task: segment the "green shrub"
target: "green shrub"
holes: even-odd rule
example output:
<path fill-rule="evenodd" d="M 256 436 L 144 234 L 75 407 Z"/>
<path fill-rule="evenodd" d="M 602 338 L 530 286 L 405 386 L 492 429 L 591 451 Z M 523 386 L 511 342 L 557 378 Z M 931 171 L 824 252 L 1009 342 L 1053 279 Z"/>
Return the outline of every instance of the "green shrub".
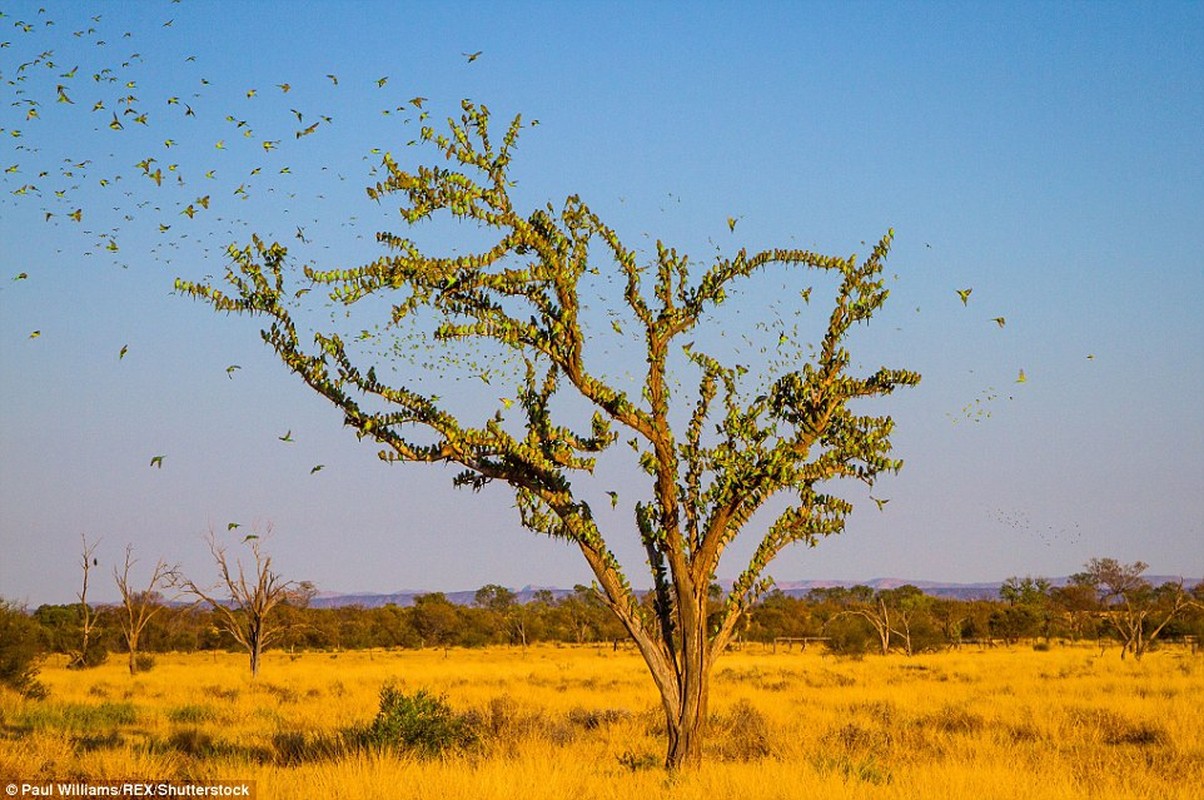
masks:
<path fill-rule="evenodd" d="M 368 747 L 409 751 L 425 757 L 435 756 L 448 751 L 465 749 L 476 742 L 477 734 L 464 716 L 456 713 L 442 696 L 435 696 L 422 689 L 408 696 L 395 686 L 390 684 L 384 686 L 380 693 L 379 710 L 371 725 L 354 733 L 359 742 Z"/>
<path fill-rule="evenodd" d="M 43 699 L 49 692 L 37 679 L 42 651 L 37 624 L 16 605 L 0 598 L 0 684 L 15 690 L 25 696 L 35 699 Z"/>

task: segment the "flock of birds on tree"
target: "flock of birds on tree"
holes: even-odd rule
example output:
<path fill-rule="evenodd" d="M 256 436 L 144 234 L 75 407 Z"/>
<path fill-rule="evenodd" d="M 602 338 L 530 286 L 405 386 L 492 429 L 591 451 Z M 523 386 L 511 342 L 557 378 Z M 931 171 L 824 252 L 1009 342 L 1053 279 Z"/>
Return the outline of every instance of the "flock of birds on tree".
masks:
<path fill-rule="evenodd" d="M 170 265 L 184 251 L 190 264 L 224 258 L 228 244 L 251 233 L 246 203 L 256 199 L 271 211 L 301 254 L 313 254 L 319 234 L 330 248 L 339 224 L 345 241 L 363 238 L 356 215 L 337 222 L 313 211 L 327 195 L 297 198 L 298 187 L 339 185 L 348 179 L 343 169 L 320 163 L 322 134 L 349 115 L 366 113 L 363 103 L 348 106 L 338 94 L 351 90 L 335 71 L 290 77 L 265 87 L 222 87 L 205 75 L 199 56 L 178 48 L 178 63 L 148 65 L 132 32 L 110 29 L 103 9 L 63 25 L 40 8 L 31 19 L 15 19 L 0 12 L 0 81 L 6 94 L 0 136 L 12 149 L 3 166 L 1 205 L 33 204 L 56 238 L 65 243 L 69 233 L 85 237 L 84 256 L 126 267 L 126 236 L 140 243 L 148 234 L 157 240 L 147 251 L 152 263 Z M 428 329 L 399 330 L 382 323 L 353 333 L 358 346 L 371 349 L 395 370 L 416 367 L 419 374 L 452 375 L 451 380 L 504 381 L 513 364 L 499 353 L 447 348 L 431 353 Z M 767 305 L 762 296 L 749 299 L 763 315 L 752 331 L 729 325 L 715 326 L 732 350 L 765 362 L 742 371 L 762 375 L 790 369 L 815 352 L 797 318 L 798 299 L 809 305 L 814 287 L 782 288 Z M 610 364 L 634 342 L 636 322 L 614 306 L 616 276 L 592 269 L 582 288 L 591 291 L 597 329 L 614 332 L 589 357 Z M 397 83 L 383 75 L 363 89 L 377 93 L 376 112 L 402 125 L 396 141 L 417 146 L 430 114 L 427 97 L 411 92 L 395 95 Z M 961 410 L 961 418 L 980 422 L 1001 394 L 990 388 Z M 373 180 L 388 149 L 373 146 L 362 157 L 367 164 L 364 182 Z M 346 324 L 346 313 L 333 301 L 326 306 L 330 325 Z M 29 268 L 14 271 L 13 282 L 36 282 L 40 277 Z M 964 307 L 970 307 L 972 287 L 953 290 Z M 464 64 L 476 64 L 484 52 L 460 52 Z M 163 469 L 167 454 L 153 455 L 150 467 Z M 159 25 L 164 37 L 175 30 L 170 17 Z M 726 221 L 731 235 L 743 217 L 731 215 Z M 329 104 L 312 110 L 293 97 Z M 311 287 L 300 287 L 292 298 L 298 305 Z M 176 89 L 166 93 L 160 82 L 168 74 Z M 125 343 L 115 356 L 123 362 L 132 351 Z M 224 371 L 232 381 L 241 365 L 231 363 Z M 50 332 L 43 326 L 28 333 L 35 340 Z M 312 214 L 302 221 L 291 217 L 303 207 Z M 1002 329 L 1008 320 L 998 315 L 987 319 Z M 287 444 L 295 443 L 291 429 L 277 439 Z M 508 396 L 499 398 L 507 409 L 515 401 Z M 315 464 L 308 474 L 318 474 L 326 465 Z M 1015 382 L 1024 383 L 1028 376 L 1020 369 Z M 618 505 L 618 493 L 608 492 L 613 507 Z M 887 499 L 871 498 L 884 511 Z M 628 372 L 627 379 L 636 386 L 640 378 Z"/>

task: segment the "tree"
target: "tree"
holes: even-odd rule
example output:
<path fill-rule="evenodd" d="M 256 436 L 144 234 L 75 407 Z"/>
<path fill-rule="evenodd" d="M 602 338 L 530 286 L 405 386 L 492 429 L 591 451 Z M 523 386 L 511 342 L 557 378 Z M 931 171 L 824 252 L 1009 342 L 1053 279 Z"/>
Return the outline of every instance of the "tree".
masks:
<path fill-rule="evenodd" d="M 638 647 L 660 693 L 667 724 L 667 767 L 699 762 L 712 667 L 747 610 L 770 583 L 762 573 L 783 548 L 841 532 L 853 504 L 824 490 L 833 479 L 852 478 L 871 486 L 879 475 L 902 466 L 890 456 L 891 417 L 856 414 L 851 406 L 920 381 L 915 372 L 882 367 L 865 376 L 854 374 L 846 341 L 854 325 L 868 322 L 888 296 L 881 273 L 894 231 L 888 231 L 864 260 L 800 250 L 738 251 L 701 266 L 659 241 L 645 262 L 575 194 L 562 204 L 520 212 L 511 195 L 510 164 L 523 122 L 516 116 L 497 143 L 491 134 L 489 110 L 466 101 L 445 134 L 424 126 L 419 137 L 452 164 L 405 171 L 388 152 L 381 159 L 387 178 L 366 190 L 374 201 L 400 195 L 402 219 L 411 227 L 442 211 L 473 226 L 472 240 L 489 239 L 475 251 L 453 256 L 430 255 L 409 237 L 382 231 L 377 238 L 391 253 L 357 269 L 303 270 L 306 285 L 295 288 L 285 246 L 260 240 L 229 249 L 228 290 L 177 279 L 177 291 L 208 302 L 217 310 L 265 317 L 263 337 L 289 369 L 338 408 L 357 435 L 379 443 L 384 461 L 458 464 L 456 485 L 479 490 L 494 481 L 510 485 L 524 527 L 575 544 L 593 572 L 600 595 Z M 392 309 L 387 326 L 395 334 L 429 329 L 448 369 L 463 377 L 514 380 L 513 397 L 502 397 L 477 419 L 425 385 L 419 374 L 390 385 L 377 374 L 382 363 L 358 338 L 312 328 L 299 295 L 310 285 L 325 287 L 331 300 L 350 305 L 387 295 Z M 718 312 L 732 292 L 773 271 L 790 278 L 795 315 L 810 301 L 809 275 L 836 283 L 828 321 L 810 358 L 794 329 L 773 330 L 782 359 L 764 369 L 749 369 L 747 352 L 728 353 L 707 341 L 718 338 Z M 619 440 L 622 430 L 648 480 L 648 495 L 634 505 L 634 526 L 648 558 L 654 602 L 642 605 L 601 529 L 590 494 L 572 481 L 592 476 L 599 457 Z M 716 614 L 708 620 L 708 595 L 722 554 L 757 511 L 779 497 L 784 500 Z M 610 328 L 628 344 L 638 338 L 647 368 L 634 394 L 609 374 L 599 344 Z M 606 288 L 595 248 L 603 250 L 606 273 L 621 285 L 620 296 L 604 298 L 615 318 L 601 319 L 588 301 Z M 473 364 L 466 346 L 490 360 L 486 368 Z M 584 404 L 593 410 L 587 423 L 573 412 Z"/>
<path fill-rule="evenodd" d="M 1112 558 L 1093 558 L 1086 565 L 1085 571 L 1072 576 L 1072 582 L 1095 587 L 1102 607 L 1104 618 L 1122 640 L 1121 659 L 1130 651 L 1139 661 L 1167 625 L 1192 604 L 1192 597 L 1184 588 L 1182 582 L 1167 582 L 1156 589 L 1140 575 L 1149 567 L 1143 562 L 1124 564 Z"/>
<path fill-rule="evenodd" d="M 1059 612 L 1063 623 L 1072 640 L 1077 640 L 1086 635 L 1092 635 L 1095 625 L 1094 620 L 1098 615 L 1100 607 L 1096 589 L 1092 585 L 1072 582 L 1064 586 L 1052 588 L 1050 592 L 1051 601 Z"/>
<path fill-rule="evenodd" d="M 991 625 L 993 632 L 999 635 L 1009 643 L 1013 643 L 1026 636 L 1042 635 L 1049 641 L 1053 618 L 1050 595 L 1052 586 L 1046 578 L 1027 576 L 1021 578 L 1014 576 L 1004 581 L 998 593 L 1007 606 L 991 614 Z"/>
<path fill-rule="evenodd" d="M 874 592 L 868 586 L 855 586 L 848 590 L 827 590 L 846 607 L 842 614 L 861 617 L 871 625 L 876 635 L 882 656 L 889 653 L 893 636 L 902 641 L 905 653 L 909 656 L 914 655 L 912 636 L 913 621 L 928 609 L 932 600 L 916 586 L 909 584 L 891 589 L 884 589 Z"/>
<path fill-rule="evenodd" d="M 178 580 L 179 572 L 177 566 L 170 566 L 162 559 L 157 561 L 146 588 L 138 589 L 133 586 L 130 573 L 135 563 L 132 545 L 126 545 L 124 567 L 120 573 L 114 566 L 113 576 L 122 599 L 121 631 L 126 643 L 129 656 L 129 669 L 131 676 L 137 673 L 137 657 L 140 637 L 152 618 L 165 608 L 159 590 Z"/>
<path fill-rule="evenodd" d="M 916 647 L 913 632 L 917 621 L 923 618 L 930 608 L 933 599 L 916 586 L 908 584 L 900 587 L 879 592 L 879 596 L 885 601 L 884 605 L 892 607 L 895 613 L 890 632 L 902 640 L 905 653 L 909 656 L 915 655 Z"/>
<path fill-rule="evenodd" d="M 457 608 L 439 591 L 416 596 L 411 611 L 411 619 L 423 645 L 448 647 L 455 641 L 461 622 Z"/>
<path fill-rule="evenodd" d="M 182 578 L 180 586 L 199 601 L 209 605 L 217 617 L 219 629 L 227 633 L 248 652 L 252 678 L 258 677 L 263 649 L 284 632 L 284 627 L 275 624 L 272 615 L 277 606 L 289 599 L 295 585 L 271 569 L 271 557 L 262 550 L 258 533 L 249 536 L 252 559 L 245 568 L 242 560 L 235 560 L 232 567 L 226 546 L 219 544 L 212 529 L 206 539 L 219 572 L 219 581 L 214 589 L 201 589 L 192 579 Z M 217 592 L 227 593 L 228 597 L 218 597 Z"/>
<path fill-rule="evenodd" d="M 85 668 L 101 664 L 107 657 L 107 651 L 92 647 L 92 638 L 97 626 L 98 618 L 87 602 L 90 573 L 92 567 L 98 566 L 98 561 L 94 554 L 98 543 L 88 544 L 86 536 L 81 534 L 81 551 L 82 585 L 78 596 L 80 611 L 80 649 L 71 654 L 69 666 L 77 668 Z"/>

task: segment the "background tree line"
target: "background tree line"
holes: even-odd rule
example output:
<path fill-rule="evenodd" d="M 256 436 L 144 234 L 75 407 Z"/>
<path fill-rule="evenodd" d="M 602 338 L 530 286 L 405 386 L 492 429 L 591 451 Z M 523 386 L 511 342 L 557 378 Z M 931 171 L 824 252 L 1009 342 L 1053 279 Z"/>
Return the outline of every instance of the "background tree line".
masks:
<path fill-rule="evenodd" d="M 1039 577 L 1008 578 L 994 599 L 959 599 L 929 595 L 912 585 L 877 590 L 866 585 L 813 589 L 798 597 L 775 589 L 752 608 L 735 642 L 792 645 L 789 639 L 815 639 L 832 652 L 843 654 L 902 652 L 912 654 L 962 646 L 1032 642 L 1037 648 L 1055 641 L 1094 641 L 1120 648 L 1121 656 L 1141 657 L 1158 640 L 1181 639 L 1197 642 L 1204 632 L 1204 582 L 1192 588 L 1169 582 L 1156 587 L 1141 577 L 1145 564 L 1123 564 L 1113 559 L 1093 559 L 1063 587 Z M 312 590 L 291 593 L 272 608 L 274 637 L 268 646 L 273 649 L 330 651 L 381 648 L 524 646 L 539 642 L 617 645 L 627 639 L 620 623 L 592 589 L 578 584 L 571 593 L 538 592 L 525 603 L 511 589 L 493 584 L 480 587 L 472 604 L 456 604 L 439 592 L 416 596 L 412 605 L 311 607 Z M 0 669 L 5 683 L 20 687 L 33 653 L 78 654 L 82 631 L 88 630 L 92 664 L 101 663 L 108 652 L 128 654 L 129 609 L 122 605 L 43 605 L 31 611 L 6 602 L 0 608 Z M 147 669 L 154 663 L 152 653 L 246 650 L 231 629 L 228 609 L 213 603 L 185 605 L 154 594 L 141 599 L 154 613 L 145 613 L 137 648 Z M 711 614 L 719 614 L 725 597 L 717 583 L 710 592 Z"/>

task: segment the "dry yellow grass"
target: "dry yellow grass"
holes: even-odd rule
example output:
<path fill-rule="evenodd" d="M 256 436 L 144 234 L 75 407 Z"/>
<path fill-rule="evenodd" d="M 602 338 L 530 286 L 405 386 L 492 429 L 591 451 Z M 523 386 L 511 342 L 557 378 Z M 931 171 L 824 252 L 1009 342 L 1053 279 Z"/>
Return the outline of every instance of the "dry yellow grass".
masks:
<path fill-rule="evenodd" d="M 672 778 L 647 764 L 662 755 L 660 708 L 638 655 L 606 649 L 543 646 L 527 649 L 267 655 L 260 680 L 249 681 L 244 658 L 236 655 L 161 655 L 154 670 L 131 679 L 118 662 L 76 673 L 53 661 L 41 673 L 52 698 L 39 703 L 0 693 L 0 779 L 248 779 L 256 781 L 260 798 L 438 798 L 442 800 L 663 797 L 696 800 L 779 798 L 1196 798 L 1204 777 L 1204 659 L 1170 647 L 1138 663 L 1086 648 L 966 650 L 929 656 L 840 659 L 813 652 L 766 652 L 757 646 L 726 655 L 717 666 L 712 691 L 713 722 L 704 767 Z M 473 713 L 484 740 L 471 753 L 430 760 L 369 752 L 340 744 L 340 731 L 373 719 L 381 685 L 391 679 L 410 692 L 423 688 L 445 695 L 454 709 Z"/>

